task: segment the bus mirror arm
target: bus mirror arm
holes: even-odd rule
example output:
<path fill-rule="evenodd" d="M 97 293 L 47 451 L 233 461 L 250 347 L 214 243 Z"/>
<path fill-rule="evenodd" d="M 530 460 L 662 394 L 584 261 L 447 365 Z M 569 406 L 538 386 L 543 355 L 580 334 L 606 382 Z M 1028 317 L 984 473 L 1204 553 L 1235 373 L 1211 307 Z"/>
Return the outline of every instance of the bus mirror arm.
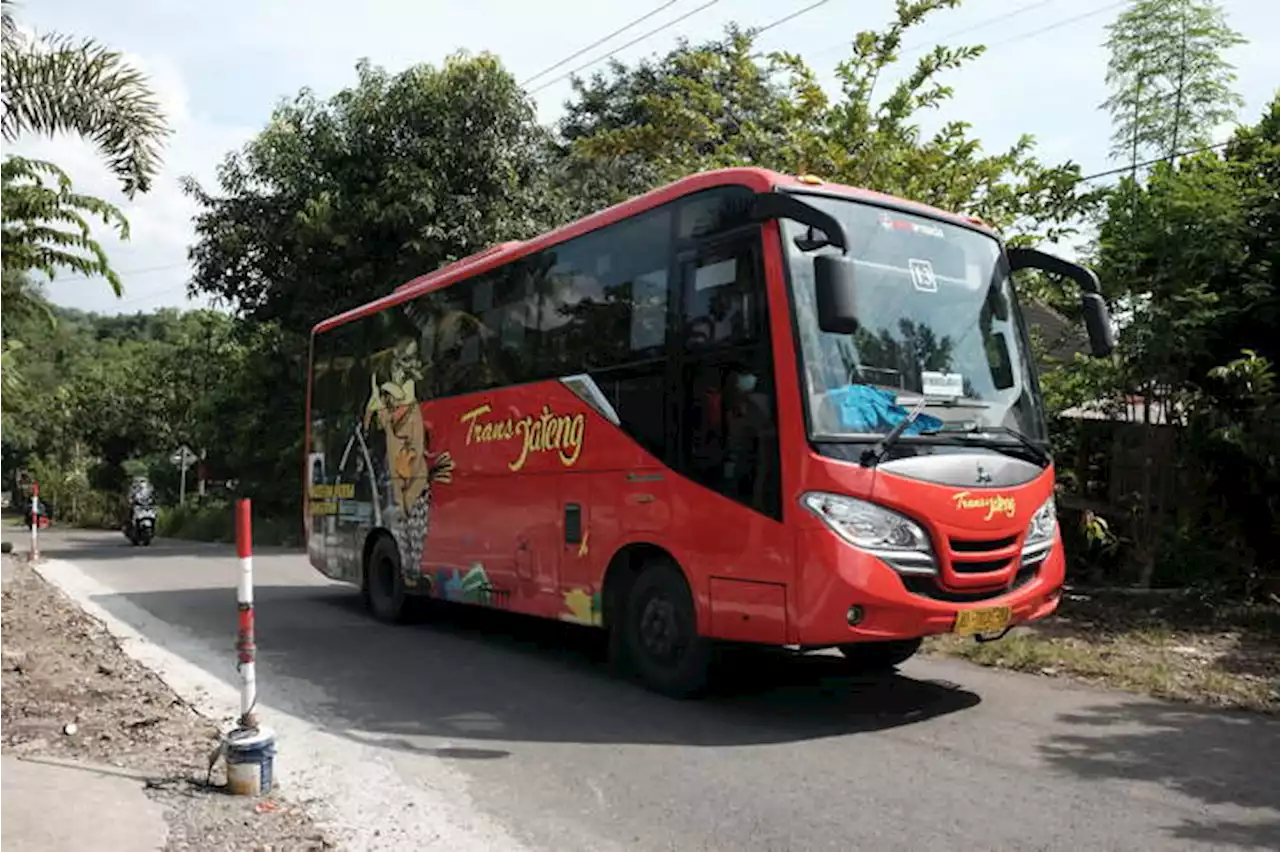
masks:
<path fill-rule="evenodd" d="M 790 219 L 813 228 L 825 234 L 827 243 L 840 249 L 842 253 L 848 253 L 848 238 L 843 226 L 838 219 L 828 213 L 806 203 L 792 194 L 780 192 L 760 192 L 755 195 L 750 211 L 750 221 L 760 223 L 784 218 Z"/>
<path fill-rule="evenodd" d="M 826 239 L 824 244 L 840 248 L 841 254 L 823 254 L 813 256 L 815 295 L 819 329 L 829 333 L 853 334 L 858 328 L 854 263 L 847 255 L 849 245 L 848 236 L 841 222 L 831 214 L 810 205 L 794 195 L 780 192 L 763 192 L 756 195 L 750 213 L 751 220 L 758 223 L 784 218 L 793 220 L 823 233 Z"/>
<path fill-rule="evenodd" d="M 1081 291 L 1081 304 L 1092 355 L 1096 357 L 1105 357 L 1113 351 L 1115 343 L 1108 307 L 1102 295 L 1098 278 L 1093 271 L 1083 266 L 1033 248 L 1019 247 L 1008 249 L 1007 254 L 1011 272 L 1021 269 L 1032 268 L 1070 279 L 1078 285 Z"/>

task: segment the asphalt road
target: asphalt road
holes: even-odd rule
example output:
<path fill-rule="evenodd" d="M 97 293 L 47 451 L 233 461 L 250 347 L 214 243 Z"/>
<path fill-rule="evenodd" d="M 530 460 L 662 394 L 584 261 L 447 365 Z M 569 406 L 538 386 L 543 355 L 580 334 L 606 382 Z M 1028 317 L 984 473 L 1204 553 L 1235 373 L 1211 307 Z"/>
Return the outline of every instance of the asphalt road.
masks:
<path fill-rule="evenodd" d="M 441 760 L 465 775 L 478 809 L 534 848 L 672 850 L 987 850 L 1280 849 L 1280 720 L 1203 710 L 946 661 L 912 660 L 894 677 L 855 680 L 839 676 L 834 658 L 756 659 L 726 673 L 717 694 L 700 702 L 671 702 L 611 676 L 592 632 L 475 611 L 437 610 L 402 628 L 378 625 L 361 611 L 354 591 L 324 581 L 299 554 L 256 554 L 259 680 L 267 702 L 274 682 L 305 685 L 311 721 L 393 753 L 396 771 L 411 783 L 429 784 Z M 130 548 L 119 534 L 51 533 L 41 540 L 45 555 L 70 561 L 115 593 L 97 601 L 111 612 L 141 609 L 229 655 L 233 640 L 236 563 L 231 549 L 161 541 L 148 550 Z"/>

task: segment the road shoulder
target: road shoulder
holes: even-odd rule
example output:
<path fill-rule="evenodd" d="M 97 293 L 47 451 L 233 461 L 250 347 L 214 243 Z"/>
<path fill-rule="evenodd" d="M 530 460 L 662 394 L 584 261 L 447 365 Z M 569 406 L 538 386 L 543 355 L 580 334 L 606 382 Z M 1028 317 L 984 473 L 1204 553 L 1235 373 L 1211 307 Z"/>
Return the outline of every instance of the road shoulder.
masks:
<path fill-rule="evenodd" d="M 323 829 L 327 840 L 352 849 L 416 848 L 420 850 L 521 849 L 520 844 L 482 814 L 469 797 L 465 777 L 440 760 L 429 788 L 402 779 L 386 751 L 358 742 L 344 731 L 312 725 L 305 714 L 325 698 L 290 683 L 285 673 L 276 673 L 259 663 L 259 680 L 262 693 L 257 715 L 278 734 L 278 753 L 275 766 L 280 792 L 294 802 L 307 802 L 308 814 Z M 106 628 L 123 653 L 167 684 L 183 703 L 225 730 L 238 713 L 238 693 L 235 687 L 234 656 L 229 650 L 213 649 L 179 627 L 160 620 L 106 588 L 69 561 L 49 560 L 37 566 L 38 574 Z M 114 596 L 110 612 L 98 601 Z"/>

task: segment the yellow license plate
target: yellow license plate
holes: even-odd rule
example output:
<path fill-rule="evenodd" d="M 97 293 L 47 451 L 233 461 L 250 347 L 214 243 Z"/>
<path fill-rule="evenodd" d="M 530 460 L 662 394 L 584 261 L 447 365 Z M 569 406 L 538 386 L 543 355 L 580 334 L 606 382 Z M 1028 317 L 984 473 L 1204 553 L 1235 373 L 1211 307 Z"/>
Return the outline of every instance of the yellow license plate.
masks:
<path fill-rule="evenodd" d="M 968 635 L 997 632 L 1003 630 L 1008 626 L 1011 616 L 1011 607 L 993 607 L 978 609 L 962 610 L 957 615 L 953 630 L 957 634 Z"/>

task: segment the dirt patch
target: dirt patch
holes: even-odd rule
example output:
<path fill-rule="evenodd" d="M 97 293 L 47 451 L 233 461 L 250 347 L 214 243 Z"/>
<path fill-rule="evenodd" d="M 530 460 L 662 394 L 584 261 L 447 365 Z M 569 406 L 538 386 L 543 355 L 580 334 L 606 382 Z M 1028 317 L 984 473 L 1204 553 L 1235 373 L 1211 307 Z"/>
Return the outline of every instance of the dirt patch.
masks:
<path fill-rule="evenodd" d="M 935 636 L 926 643 L 926 652 L 961 657 L 980 664 L 1054 676 L 1068 676 L 1099 684 L 1166 698 L 1214 706 L 1243 708 L 1280 715 L 1280 603 L 1246 606 L 1188 594 L 1095 593 L 1066 595 L 1056 614 L 1032 626 L 1017 629 L 1000 641 L 982 644 L 957 636 Z"/>
<path fill-rule="evenodd" d="M 151 672 L 126 655 L 106 629 L 24 563 L 5 556 L 2 616 L 0 689 L 4 753 L 75 759 L 140 771 L 148 775 L 148 794 L 166 806 L 170 850 L 314 850 L 335 848 L 300 808 L 281 797 L 257 800 L 223 793 L 225 779 L 221 763 L 210 777 L 207 773 L 210 754 L 218 744 L 219 731 Z M 65 810 L 65 802 L 50 802 L 51 809 Z"/>

